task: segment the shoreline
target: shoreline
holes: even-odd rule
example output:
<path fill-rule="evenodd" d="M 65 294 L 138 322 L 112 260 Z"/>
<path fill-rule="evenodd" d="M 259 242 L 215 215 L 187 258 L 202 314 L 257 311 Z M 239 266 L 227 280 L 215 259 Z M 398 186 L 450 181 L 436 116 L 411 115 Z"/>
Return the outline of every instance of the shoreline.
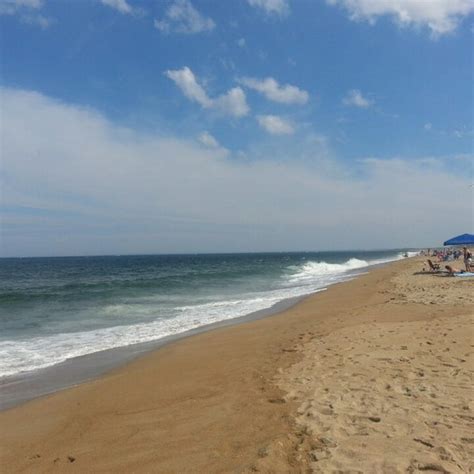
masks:
<path fill-rule="evenodd" d="M 107 375 L 111 371 L 118 370 L 136 359 L 158 350 L 168 345 L 196 335 L 222 328 L 230 327 L 248 322 L 270 317 L 293 307 L 305 299 L 326 289 L 326 288 L 305 295 L 284 299 L 265 309 L 259 310 L 246 315 L 205 325 L 189 330 L 151 341 L 108 349 L 72 358 L 55 365 L 29 372 L 4 377 L 0 382 L 0 412 L 16 407 L 33 400 L 40 398 L 90 382 Z"/>
<path fill-rule="evenodd" d="M 106 375 L 111 371 L 124 367 L 135 359 L 168 345 L 204 332 L 211 331 L 273 316 L 289 309 L 308 298 L 332 286 L 352 280 L 378 267 L 391 264 L 399 259 L 387 262 L 374 264 L 346 272 L 347 279 L 331 284 L 307 294 L 283 299 L 269 307 L 241 316 L 208 324 L 182 332 L 150 341 L 103 350 L 65 360 L 58 364 L 28 372 L 3 377 L 0 381 L 0 412 L 20 405 L 34 399 L 46 396 L 89 382 Z"/>
<path fill-rule="evenodd" d="M 377 429 L 388 428 L 395 444 L 389 452 L 392 459 L 398 445 L 411 456 L 411 451 L 403 445 L 405 439 L 415 446 L 417 459 L 401 459 L 424 470 L 437 465 L 450 472 L 466 472 L 470 449 L 467 425 L 473 418 L 465 407 L 466 376 L 472 351 L 465 342 L 470 333 L 464 317 L 472 315 L 472 282 L 425 274 L 413 276 L 413 271 L 421 270 L 421 258 L 394 262 L 311 296 L 289 309 L 271 317 L 209 331 L 175 342 L 143 356 L 93 381 L 37 399 L 0 413 L 1 462 L 13 472 L 89 471 L 178 472 L 303 472 L 347 468 L 351 460 L 363 463 L 364 459 L 388 462 L 386 454 L 377 447 Z M 391 349 L 390 359 L 411 388 L 411 394 L 394 392 L 393 396 L 409 401 L 405 409 L 414 411 L 385 424 L 387 415 L 383 410 L 385 392 L 369 406 L 381 405 L 382 415 L 369 414 L 374 419 L 365 435 L 356 433 L 351 440 L 372 441 L 365 449 L 361 444 L 357 459 L 347 447 L 346 430 L 337 417 L 324 434 L 316 430 L 334 415 L 320 411 L 316 425 L 307 425 L 304 420 L 315 421 L 319 388 L 335 389 L 334 371 L 357 364 L 356 373 L 347 375 L 348 399 L 374 383 L 361 377 L 379 358 L 365 360 L 360 354 Z M 409 352 L 423 361 L 423 383 L 427 392 L 417 392 L 419 374 L 405 368 Z M 427 416 L 415 426 L 429 427 L 429 431 L 407 437 L 404 430 L 420 414 Z M 450 352 L 437 354 L 438 338 L 452 331 Z M 459 366 L 459 373 L 447 376 L 450 384 L 438 389 L 436 370 L 453 371 Z M 357 407 L 338 399 L 338 416 Z M 359 345 L 366 339 L 365 332 L 381 347 L 377 349 Z M 419 345 L 428 330 L 430 345 L 423 345 L 423 355 L 416 356 Z M 408 352 L 393 341 L 398 331 L 402 333 Z M 325 355 L 324 365 L 311 366 Z M 443 443 L 444 452 L 437 449 L 438 443 Z M 413 441 L 414 436 L 428 444 Z M 382 382 L 385 368 L 378 376 Z"/>

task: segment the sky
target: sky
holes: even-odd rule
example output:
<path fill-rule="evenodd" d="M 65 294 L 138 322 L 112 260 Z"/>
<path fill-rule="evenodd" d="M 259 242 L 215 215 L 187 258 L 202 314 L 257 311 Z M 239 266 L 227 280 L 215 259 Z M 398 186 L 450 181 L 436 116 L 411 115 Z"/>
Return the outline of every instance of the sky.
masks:
<path fill-rule="evenodd" d="M 437 246 L 454 235 L 474 231 L 473 198 L 473 64 L 474 2 L 469 0 L 0 0 L 0 181 L 1 227 L 0 256 L 33 256 L 364 249 Z"/>

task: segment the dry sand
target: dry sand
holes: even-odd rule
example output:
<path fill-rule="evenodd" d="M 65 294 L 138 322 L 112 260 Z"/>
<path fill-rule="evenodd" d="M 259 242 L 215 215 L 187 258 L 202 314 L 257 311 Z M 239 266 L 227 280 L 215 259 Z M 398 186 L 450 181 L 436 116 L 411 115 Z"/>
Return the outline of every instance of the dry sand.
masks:
<path fill-rule="evenodd" d="M 288 393 L 285 398 L 299 403 L 298 422 L 311 438 L 311 469 L 316 472 L 361 472 L 365 473 L 400 472 L 472 472 L 474 459 L 473 376 L 473 323 L 474 281 L 441 276 L 413 275 L 412 266 L 391 279 L 391 286 L 383 292 L 388 300 L 382 307 L 372 306 L 354 312 L 373 315 L 373 322 L 340 329 L 302 346 L 303 359 L 280 377 L 280 384 Z M 403 316 L 406 311 L 410 312 L 412 321 Z"/>
<path fill-rule="evenodd" d="M 291 309 L 271 318 L 215 330 L 173 343 L 99 379 L 0 413 L 0 466 L 3 472 L 151 472 L 178 473 L 265 472 L 269 473 L 302 472 L 472 472 L 474 438 L 472 405 L 474 280 L 414 273 L 423 266 L 419 258 L 392 264 L 313 296 Z"/>

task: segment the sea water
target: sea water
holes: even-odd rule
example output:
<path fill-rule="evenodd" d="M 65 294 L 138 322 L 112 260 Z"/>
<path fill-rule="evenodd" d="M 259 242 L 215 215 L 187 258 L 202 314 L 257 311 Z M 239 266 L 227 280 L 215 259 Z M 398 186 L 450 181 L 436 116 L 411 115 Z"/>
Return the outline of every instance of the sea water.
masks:
<path fill-rule="evenodd" d="M 0 378 L 37 371 L 74 358 L 106 350 L 157 340 L 216 322 L 229 320 L 271 307 L 280 301 L 324 290 L 327 286 L 353 277 L 372 265 L 402 258 L 403 250 L 365 252 L 267 253 L 240 254 L 116 256 L 0 259 Z"/>

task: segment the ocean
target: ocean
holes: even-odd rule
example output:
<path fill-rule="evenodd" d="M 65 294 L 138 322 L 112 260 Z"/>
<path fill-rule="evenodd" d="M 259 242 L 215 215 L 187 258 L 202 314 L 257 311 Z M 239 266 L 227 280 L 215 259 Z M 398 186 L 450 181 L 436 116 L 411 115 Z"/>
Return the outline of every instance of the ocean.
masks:
<path fill-rule="evenodd" d="M 38 371 L 81 356 L 158 340 L 214 323 L 230 320 L 272 307 L 279 302 L 324 290 L 329 285 L 349 279 L 366 270 L 369 266 L 403 258 L 404 250 L 378 251 L 178 255 L 114 256 L 36 258 L 0 258 L 0 379 Z"/>

